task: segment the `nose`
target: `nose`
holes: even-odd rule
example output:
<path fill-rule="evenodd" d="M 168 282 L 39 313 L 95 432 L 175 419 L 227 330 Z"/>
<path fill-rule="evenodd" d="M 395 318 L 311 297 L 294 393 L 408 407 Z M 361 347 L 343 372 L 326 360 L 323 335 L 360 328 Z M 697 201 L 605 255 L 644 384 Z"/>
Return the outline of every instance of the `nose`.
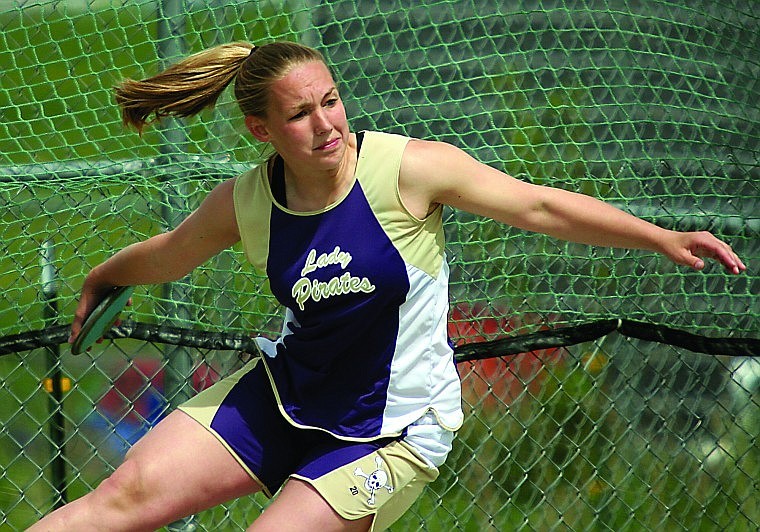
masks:
<path fill-rule="evenodd" d="M 331 124 L 327 116 L 327 115 L 323 109 L 318 109 L 313 115 L 314 122 L 313 123 L 315 134 L 322 135 L 329 132 L 332 129 Z"/>

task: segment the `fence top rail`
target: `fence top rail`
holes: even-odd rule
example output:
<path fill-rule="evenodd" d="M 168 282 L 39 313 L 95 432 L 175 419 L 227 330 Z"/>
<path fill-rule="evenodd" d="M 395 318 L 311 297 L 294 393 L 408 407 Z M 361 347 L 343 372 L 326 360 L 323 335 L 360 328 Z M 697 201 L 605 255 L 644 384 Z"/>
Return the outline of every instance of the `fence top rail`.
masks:
<path fill-rule="evenodd" d="M 166 181 L 176 177 L 195 179 L 203 179 L 210 176 L 231 177 L 250 169 L 253 163 L 236 163 L 227 158 L 216 158 L 188 155 L 172 155 L 155 158 L 124 161 L 88 160 L 0 166 L 0 183 L 51 181 L 79 179 L 108 176 L 119 176 L 126 180 L 138 177 L 152 176 L 159 181 Z"/>

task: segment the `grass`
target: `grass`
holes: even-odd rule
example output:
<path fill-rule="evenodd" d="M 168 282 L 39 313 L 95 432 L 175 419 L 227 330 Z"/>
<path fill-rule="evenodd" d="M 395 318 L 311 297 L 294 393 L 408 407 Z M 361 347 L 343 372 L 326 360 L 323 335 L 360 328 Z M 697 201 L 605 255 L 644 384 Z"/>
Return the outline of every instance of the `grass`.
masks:
<path fill-rule="evenodd" d="M 124 77 L 144 78 L 162 65 L 156 50 L 156 13 L 148 4 L 126 3 L 122 6 L 79 12 L 74 9 L 11 9 L 0 13 L 0 60 L 5 67 L 0 75 L 0 151 L 3 155 L 0 164 L 26 164 L 107 158 L 112 160 L 157 157 L 161 138 L 156 131 L 149 132 L 143 139 L 123 129 L 110 89 Z M 189 28 L 187 50 L 196 51 L 215 43 L 203 41 L 213 35 L 222 42 L 241 40 L 259 42 L 277 39 L 293 39 L 296 31 L 281 5 L 264 2 L 242 4 L 215 12 L 222 20 L 218 20 L 202 9 L 182 20 Z M 234 129 L 219 136 L 197 121 L 189 131 L 189 150 L 244 152 L 244 160 L 250 159 L 250 145 Z M 226 23 L 224 30 L 217 31 L 217 23 Z"/>

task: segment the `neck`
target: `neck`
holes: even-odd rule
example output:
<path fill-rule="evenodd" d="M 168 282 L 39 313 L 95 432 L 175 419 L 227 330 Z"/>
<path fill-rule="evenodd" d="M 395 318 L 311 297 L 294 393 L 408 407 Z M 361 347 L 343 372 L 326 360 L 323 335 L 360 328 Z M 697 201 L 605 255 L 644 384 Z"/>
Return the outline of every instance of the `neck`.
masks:
<path fill-rule="evenodd" d="M 351 134 L 348 145 L 338 165 L 334 168 L 315 172 L 312 168 L 307 172 L 301 172 L 285 163 L 285 188 L 288 208 L 297 211 L 314 211 L 322 209 L 332 204 L 342 198 L 354 182 L 357 156 L 355 135 Z"/>

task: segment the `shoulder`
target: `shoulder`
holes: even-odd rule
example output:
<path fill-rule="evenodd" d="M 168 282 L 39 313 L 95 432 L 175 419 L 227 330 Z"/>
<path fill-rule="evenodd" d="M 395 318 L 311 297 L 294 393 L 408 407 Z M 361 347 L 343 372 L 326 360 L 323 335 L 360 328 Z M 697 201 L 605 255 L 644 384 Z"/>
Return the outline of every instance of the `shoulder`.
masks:
<path fill-rule="evenodd" d="M 447 142 L 411 139 L 405 149 L 400 172 L 400 181 L 411 187 L 423 187 L 429 191 L 432 201 L 441 202 L 435 199 L 440 191 L 449 188 L 458 184 L 463 176 L 470 175 L 481 170 L 482 165 L 461 149 Z"/>
<path fill-rule="evenodd" d="M 364 158 L 370 157 L 381 160 L 395 155 L 401 157 L 410 138 L 406 136 L 398 134 L 379 131 L 362 131 L 357 134 L 357 142 L 360 146 L 359 157 Z"/>
<path fill-rule="evenodd" d="M 447 203 L 441 192 L 447 187 L 446 183 L 453 168 L 461 163 L 460 159 L 467 157 L 462 151 L 452 145 L 443 142 L 414 139 L 409 139 L 404 150 L 399 169 L 398 182 L 399 191 L 402 201 L 413 214 L 419 218 L 424 218 L 441 204 Z"/>
<path fill-rule="evenodd" d="M 458 168 L 462 165 L 473 165 L 477 162 L 469 155 L 461 149 L 451 144 L 445 142 L 416 139 L 412 138 L 408 143 L 404 155 L 404 166 L 406 170 L 417 172 L 429 173 L 432 167 L 440 170 L 444 170 L 450 165 L 454 165 Z"/>
<path fill-rule="evenodd" d="M 235 189 L 239 186 L 254 186 L 263 177 L 267 177 L 267 169 L 270 161 L 264 161 L 239 175 L 231 180 Z"/>
<path fill-rule="evenodd" d="M 213 217 L 222 214 L 227 214 L 233 212 L 234 204 L 234 191 L 236 186 L 237 178 L 232 178 L 221 182 L 214 187 L 205 198 L 201 204 L 199 210 L 209 214 Z"/>
<path fill-rule="evenodd" d="M 431 152 L 442 152 L 458 150 L 456 147 L 448 143 L 441 141 L 420 139 L 418 138 L 410 138 L 408 146 L 416 155 L 423 155 Z"/>
<path fill-rule="evenodd" d="M 241 203 L 248 204 L 252 201 L 270 197 L 268 173 L 269 161 L 264 161 L 245 172 L 230 180 L 231 184 L 230 190 L 236 206 Z"/>
<path fill-rule="evenodd" d="M 425 141 L 410 142 L 404 155 L 400 177 L 400 187 L 403 193 L 420 207 L 424 207 L 427 202 L 431 206 L 443 204 L 468 212 L 496 219 L 500 221 L 515 221 L 515 214 L 540 199 L 537 189 L 477 160 L 458 147 L 443 142 Z"/>

